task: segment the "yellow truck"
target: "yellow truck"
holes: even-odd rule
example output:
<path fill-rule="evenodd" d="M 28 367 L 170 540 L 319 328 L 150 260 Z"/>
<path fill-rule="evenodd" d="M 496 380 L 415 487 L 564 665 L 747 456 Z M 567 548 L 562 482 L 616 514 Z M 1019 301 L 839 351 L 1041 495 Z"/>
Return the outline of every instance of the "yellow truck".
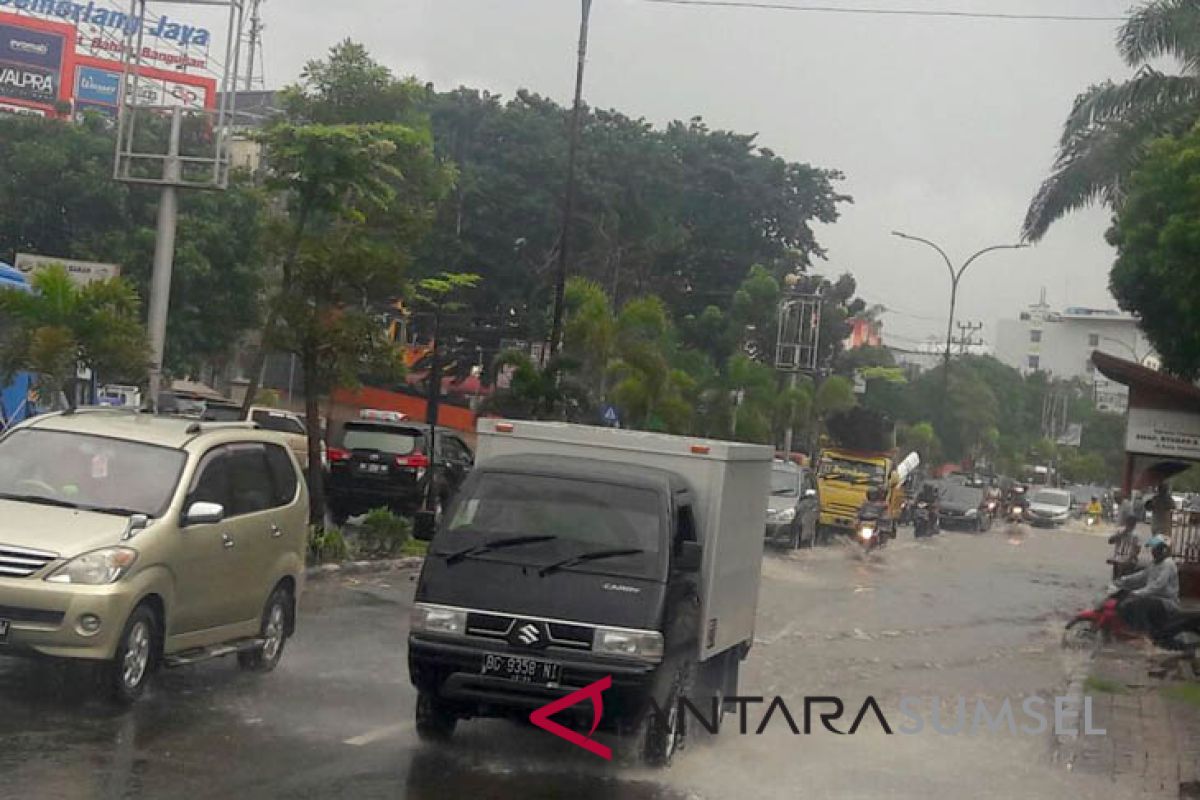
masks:
<path fill-rule="evenodd" d="M 823 532 L 852 532 L 855 527 L 859 509 L 867 500 L 868 492 L 875 487 L 886 490 L 890 519 L 898 519 L 904 497 L 902 481 L 895 481 L 895 452 L 855 450 L 841 447 L 827 446 L 820 451 L 817 468 L 820 505 L 819 525 Z"/>

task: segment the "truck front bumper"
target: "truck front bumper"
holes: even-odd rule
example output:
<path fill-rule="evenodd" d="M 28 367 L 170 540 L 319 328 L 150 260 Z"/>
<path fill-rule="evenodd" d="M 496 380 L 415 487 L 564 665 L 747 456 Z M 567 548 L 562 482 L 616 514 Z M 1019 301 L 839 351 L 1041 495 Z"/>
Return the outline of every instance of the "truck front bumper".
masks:
<path fill-rule="evenodd" d="M 624 721 L 636 719 L 644 710 L 654 690 L 659 665 L 636 663 L 626 660 L 555 651 L 519 651 L 500 642 L 477 643 L 413 634 L 409 636 L 408 653 L 410 679 L 418 690 L 434 694 L 451 705 L 463 717 L 526 716 L 532 711 L 606 677 L 611 677 L 612 687 L 604 692 L 600 729 L 615 730 Z M 514 681 L 481 674 L 483 657 L 490 654 L 515 655 L 556 662 L 562 665 L 561 684 L 552 686 Z M 575 716 L 589 728 L 593 724 L 591 703 L 585 703 L 562 712 L 563 717 Z"/>

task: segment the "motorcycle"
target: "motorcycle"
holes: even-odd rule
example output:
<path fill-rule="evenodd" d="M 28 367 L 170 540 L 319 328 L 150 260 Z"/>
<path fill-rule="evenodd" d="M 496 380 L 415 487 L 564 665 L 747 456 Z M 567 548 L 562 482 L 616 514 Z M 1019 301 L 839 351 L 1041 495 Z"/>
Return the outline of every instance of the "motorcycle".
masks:
<path fill-rule="evenodd" d="M 1094 607 L 1080 612 L 1067 623 L 1063 636 L 1063 646 L 1090 646 L 1098 642 L 1135 639 L 1147 635 L 1143 632 L 1130 629 L 1121 619 L 1117 610 L 1120 602 L 1129 595 L 1129 591 L 1110 584 L 1103 596 Z M 1177 611 L 1154 638 L 1154 644 L 1164 649 L 1180 651 L 1194 651 L 1200 642 L 1200 611 Z"/>
<path fill-rule="evenodd" d="M 880 524 L 880 520 L 876 518 L 861 518 L 857 521 L 855 538 L 865 553 L 869 553 L 873 550 L 883 548 L 885 541 L 885 536 Z"/>
<path fill-rule="evenodd" d="M 929 537 L 939 532 L 939 523 L 937 510 L 932 504 L 926 501 L 918 501 L 913 512 L 914 526 L 914 538 L 921 538 Z"/>

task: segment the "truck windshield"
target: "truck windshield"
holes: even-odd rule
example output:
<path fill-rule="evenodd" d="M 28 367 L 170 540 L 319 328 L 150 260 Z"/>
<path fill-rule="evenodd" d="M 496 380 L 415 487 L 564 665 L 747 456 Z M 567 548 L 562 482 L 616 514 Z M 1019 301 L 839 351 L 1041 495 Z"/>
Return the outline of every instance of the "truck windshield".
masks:
<path fill-rule="evenodd" d="M 574 569 L 644 575 L 649 574 L 657 563 L 663 529 L 658 495 L 654 491 L 596 481 L 497 472 L 480 474 L 468 494 L 460 498 L 447 532 L 457 536 L 453 546 L 469 542 L 461 537 L 467 534 L 548 536 L 546 544 L 505 552 L 504 558 L 552 560 L 594 550 L 627 549 L 641 552 L 570 567 Z"/>
<path fill-rule="evenodd" d="M 834 457 L 827 456 L 821 460 L 820 477 L 851 482 L 859 482 L 876 484 L 884 482 L 885 471 L 882 465 Z"/>

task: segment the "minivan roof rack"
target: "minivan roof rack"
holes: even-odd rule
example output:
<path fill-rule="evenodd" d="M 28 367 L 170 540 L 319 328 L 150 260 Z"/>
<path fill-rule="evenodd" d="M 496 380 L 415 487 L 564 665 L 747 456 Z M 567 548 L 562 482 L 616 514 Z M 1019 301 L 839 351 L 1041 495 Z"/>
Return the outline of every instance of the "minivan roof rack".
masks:
<path fill-rule="evenodd" d="M 189 425 L 185 432 L 190 435 L 197 435 L 203 432 L 214 430 L 229 429 L 260 429 L 258 423 L 251 421 L 196 421 Z"/>

